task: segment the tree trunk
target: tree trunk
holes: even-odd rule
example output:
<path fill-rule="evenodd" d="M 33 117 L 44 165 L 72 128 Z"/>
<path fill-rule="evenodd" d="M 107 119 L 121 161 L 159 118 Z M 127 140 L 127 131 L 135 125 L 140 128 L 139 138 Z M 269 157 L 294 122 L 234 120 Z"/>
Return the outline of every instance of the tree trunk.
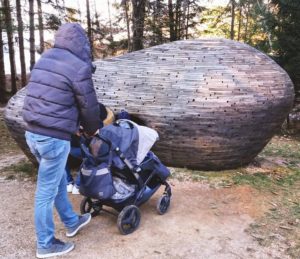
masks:
<path fill-rule="evenodd" d="M 239 10 L 239 17 L 238 32 L 238 39 L 236 40 L 240 41 L 241 31 L 241 27 L 243 19 L 242 14 L 242 8 L 240 5 Z"/>
<path fill-rule="evenodd" d="M 181 27 L 180 34 L 180 38 L 183 39 L 184 39 L 186 32 L 186 19 L 187 3 L 188 5 L 187 1 L 189 0 L 183 0 L 183 7 L 181 19 L 180 26 Z"/>
<path fill-rule="evenodd" d="M 230 36 L 231 40 L 234 40 L 234 31 L 235 15 L 235 0 L 231 0 L 231 27 Z"/>
<path fill-rule="evenodd" d="M 248 2 L 247 8 L 246 19 L 245 31 L 244 38 L 244 42 L 247 42 L 248 32 L 249 17 L 250 7 Z"/>
<path fill-rule="evenodd" d="M 128 52 L 132 51 L 131 50 L 131 43 L 130 28 L 130 22 L 128 12 L 128 5 L 127 0 L 125 0 L 123 5 L 125 16 L 126 23 L 127 29 L 127 34 L 128 48 Z"/>
<path fill-rule="evenodd" d="M 133 38 L 133 42 L 132 46 L 133 50 L 134 51 L 138 50 L 143 49 L 143 38 L 144 28 L 145 8 L 146 0 L 132 0 L 133 12 Z"/>
<path fill-rule="evenodd" d="M 4 24 L 3 21 L 3 10 L 2 3 L 1 3 L 0 22 L 0 102 L 2 103 L 6 103 L 6 85 L 5 70 L 4 59 L 3 46 L 2 29 Z"/>
<path fill-rule="evenodd" d="M 92 58 L 93 60 L 93 44 L 92 35 L 91 22 L 90 9 L 89 0 L 86 0 L 86 4 L 87 16 L 88 34 L 87 32 L 88 36 L 88 37 L 90 44 Z"/>
<path fill-rule="evenodd" d="M 157 11 L 156 15 L 157 29 L 157 40 L 158 44 L 162 44 L 163 42 L 162 25 L 162 5 L 161 0 L 156 0 L 156 13 Z"/>
<path fill-rule="evenodd" d="M 186 27 L 185 38 L 188 39 L 188 32 L 189 22 L 190 8 L 190 1 L 188 1 L 187 12 L 186 23 Z"/>
<path fill-rule="evenodd" d="M 181 6 L 182 0 L 176 0 L 176 6 L 175 10 L 176 15 L 175 24 L 175 30 L 176 40 L 177 40 L 181 39 L 180 34 L 180 26 L 181 22 L 180 24 L 181 16 Z"/>
<path fill-rule="evenodd" d="M 175 27 L 174 16 L 172 0 L 168 0 L 168 4 L 169 20 L 170 37 L 170 41 L 175 41 L 176 39 Z"/>
<path fill-rule="evenodd" d="M 39 28 L 40 44 L 40 53 L 43 53 L 44 51 L 44 33 L 43 18 L 43 14 L 42 9 L 41 0 L 37 0 L 38 10 L 38 16 Z"/>
<path fill-rule="evenodd" d="M 20 57 L 21 75 L 21 85 L 22 87 L 26 85 L 27 81 L 26 74 L 26 67 L 24 51 L 24 47 L 23 28 L 23 24 L 21 7 L 20 0 L 16 0 L 17 22 L 18 20 L 18 40 Z"/>
<path fill-rule="evenodd" d="M 109 24 L 110 36 L 111 40 L 113 40 L 112 29 L 111 15 L 110 8 L 110 2 L 111 1 L 107 0 L 108 10 L 109 20 Z"/>
<path fill-rule="evenodd" d="M 4 0 L 5 16 L 6 29 L 7 33 L 8 42 L 9 52 L 11 79 L 11 93 L 14 94 L 17 92 L 16 77 L 15 55 L 14 49 L 13 36 L 13 28 L 11 16 L 11 11 L 10 4 L 9 0 Z"/>
<path fill-rule="evenodd" d="M 29 40 L 30 44 L 30 70 L 32 70 L 35 63 L 35 36 L 34 15 L 34 0 L 29 0 L 29 24 L 30 36 Z"/>

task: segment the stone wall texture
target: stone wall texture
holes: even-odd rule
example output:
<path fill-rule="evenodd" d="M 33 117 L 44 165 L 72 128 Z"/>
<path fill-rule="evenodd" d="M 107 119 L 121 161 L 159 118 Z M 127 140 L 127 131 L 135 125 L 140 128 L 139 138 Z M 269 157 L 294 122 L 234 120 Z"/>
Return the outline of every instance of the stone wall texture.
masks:
<path fill-rule="evenodd" d="M 293 105 L 294 93 L 292 82 L 285 71 L 266 55 L 245 44 L 234 41 L 222 39 L 202 39 L 179 41 L 157 46 L 105 60 L 96 60 L 97 70 L 94 76 L 94 84 L 97 94 L 98 100 L 109 107 L 115 112 L 125 109 L 132 115 L 135 120 L 158 131 L 160 138 L 153 150 L 164 163 L 170 166 L 174 166 L 208 170 L 217 170 L 235 168 L 249 163 L 264 147 L 272 137 L 278 131 Z M 21 116 L 21 109 L 26 89 L 22 89 L 12 98 L 7 106 L 5 114 L 6 122 L 13 136 L 28 155 L 23 135 L 24 125 Z"/>

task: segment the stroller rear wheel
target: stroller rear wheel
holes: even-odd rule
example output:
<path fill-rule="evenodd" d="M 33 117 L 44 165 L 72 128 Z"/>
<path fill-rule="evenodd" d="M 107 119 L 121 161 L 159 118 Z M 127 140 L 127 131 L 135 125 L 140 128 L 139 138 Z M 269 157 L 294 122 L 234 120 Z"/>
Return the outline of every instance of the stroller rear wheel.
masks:
<path fill-rule="evenodd" d="M 170 203 L 170 196 L 165 194 L 163 195 L 162 195 L 159 199 L 157 203 L 156 209 L 157 209 L 158 214 L 162 215 L 166 213 L 169 207 Z"/>
<path fill-rule="evenodd" d="M 100 212 L 102 208 L 102 204 L 99 202 L 101 201 L 95 200 L 94 201 L 90 198 L 86 197 L 81 201 L 80 208 L 81 214 L 90 213 L 91 213 L 92 218 L 93 217 L 97 216 Z"/>
<path fill-rule="evenodd" d="M 140 211 L 138 207 L 134 205 L 125 206 L 118 216 L 117 224 L 120 232 L 121 234 L 125 235 L 129 234 L 133 232 L 138 228 L 140 221 L 141 215 Z"/>

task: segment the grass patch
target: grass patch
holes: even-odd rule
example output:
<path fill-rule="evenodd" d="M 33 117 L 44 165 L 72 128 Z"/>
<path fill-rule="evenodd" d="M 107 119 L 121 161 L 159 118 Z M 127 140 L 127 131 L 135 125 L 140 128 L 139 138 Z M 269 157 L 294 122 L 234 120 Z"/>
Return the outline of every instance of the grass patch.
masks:
<path fill-rule="evenodd" d="M 263 189 L 268 188 L 272 185 L 273 181 L 273 180 L 270 175 L 267 175 L 263 173 L 257 172 L 259 173 L 249 174 L 235 174 L 232 178 L 233 183 L 238 185 L 245 184 L 250 185 L 258 189 Z"/>
<path fill-rule="evenodd" d="M 2 154 L 6 154 L 12 151 L 18 151 L 20 150 L 17 144 L 13 139 L 8 131 L 3 118 L 3 113 L 0 113 L 0 146 L 6 148 L 1 148 L 0 151 L 0 155 Z"/>
<path fill-rule="evenodd" d="M 18 163 L 1 169 L 0 174 L 1 175 L 7 180 L 12 180 L 17 179 L 22 180 L 30 178 L 32 180 L 36 180 L 37 173 L 37 169 L 35 168 L 33 164 L 27 161 L 22 161 Z"/>

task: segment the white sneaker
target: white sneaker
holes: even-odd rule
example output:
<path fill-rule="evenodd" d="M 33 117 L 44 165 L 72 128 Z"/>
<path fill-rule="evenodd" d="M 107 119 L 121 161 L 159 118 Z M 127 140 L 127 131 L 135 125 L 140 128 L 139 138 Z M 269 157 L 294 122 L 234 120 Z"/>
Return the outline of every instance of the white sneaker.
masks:
<path fill-rule="evenodd" d="M 72 194 L 79 195 L 80 194 L 79 189 L 76 185 L 74 185 L 72 190 Z"/>
<path fill-rule="evenodd" d="M 74 187 L 72 183 L 68 184 L 67 185 L 67 192 L 70 193 L 73 191 L 73 187 Z"/>

